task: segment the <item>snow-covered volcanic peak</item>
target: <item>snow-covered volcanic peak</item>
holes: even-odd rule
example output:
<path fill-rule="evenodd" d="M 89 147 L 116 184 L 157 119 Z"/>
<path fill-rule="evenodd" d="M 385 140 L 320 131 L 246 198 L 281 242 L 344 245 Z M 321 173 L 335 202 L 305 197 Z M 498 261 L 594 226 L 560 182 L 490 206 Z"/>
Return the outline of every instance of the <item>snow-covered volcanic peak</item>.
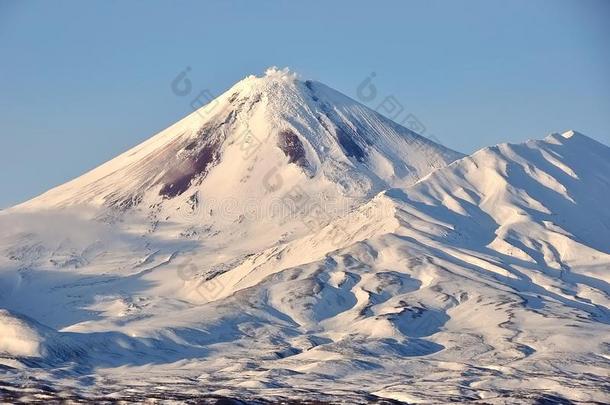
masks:
<path fill-rule="evenodd" d="M 464 157 L 414 134 L 321 83 L 301 79 L 287 70 L 269 69 L 263 77 L 247 77 L 206 106 L 142 144 L 81 177 L 20 206 L 0 212 L 0 367 L 7 376 L 0 379 L 0 395 L 22 396 L 24 376 L 31 393 L 50 387 L 101 397 L 140 399 L 150 396 L 185 401 L 212 393 L 253 399 L 296 398 L 365 404 L 384 397 L 414 403 L 480 400 L 503 404 L 507 391 L 516 403 L 569 400 L 608 403 L 604 386 L 610 367 L 607 338 L 610 334 L 610 213 L 605 204 L 610 194 L 610 148 L 573 131 L 519 144 L 499 144 Z M 287 199 L 294 203 L 286 213 L 283 208 Z M 330 208 L 343 205 L 347 209 L 331 212 Z M 305 210 L 301 202 L 315 202 Z"/>
<path fill-rule="evenodd" d="M 244 195 L 264 200 L 272 192 L 287 191 L 297 183 L 304 184 L 308 192 L 334 196 L 347 196 L 357 199 L 373 195 L 386 187 L 409 185 L 435 169 L 446 165 L 462 155 L 434 143 L 394 123 L 338 92 L 318 82 L 299 80 L 293 72 L 271 68 L 262 77 L 248 76 L 216 99 L 147 141 L 81 177 L 26 203 L 24 207 L 54 207 L 82 204 L 112 207 L 122 210 L 138 207 L 168 206 L 174 209 L 202 198 L 237 199 Z"/>

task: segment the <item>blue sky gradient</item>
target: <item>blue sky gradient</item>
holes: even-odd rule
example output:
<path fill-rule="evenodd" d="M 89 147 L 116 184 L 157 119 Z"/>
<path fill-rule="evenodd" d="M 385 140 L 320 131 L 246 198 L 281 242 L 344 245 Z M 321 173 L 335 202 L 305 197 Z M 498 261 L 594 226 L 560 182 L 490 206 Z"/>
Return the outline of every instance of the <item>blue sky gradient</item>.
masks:
<path fill-rule="evenodd" d="M 449 147 L 467 153 L 487 145 L 543 137 L 547 133 L 575 129 L 610 145 L 610 2 L 589 0 L 443 1 L 311 1 L 300 3 L 284 1 L 216 1 L 201 2 L 181 1 L 57 1 L 0 1 L 0 206 L 5 207 L 21 202 L 79 175 L 153 135 L 190 112 L 189 100 L 171 93 L 171 80 L 187 66 L 191 67 L 190 78 L 195 88 L 219 94 L 248 74 L 261 74 L 269 65 L 288 66 L 305 78 L 319 80 L 355 98 L 358 85 L 374 71 L 374 83 L 383 97 L 392 95 L 425 125 L 427 133 Z"/>

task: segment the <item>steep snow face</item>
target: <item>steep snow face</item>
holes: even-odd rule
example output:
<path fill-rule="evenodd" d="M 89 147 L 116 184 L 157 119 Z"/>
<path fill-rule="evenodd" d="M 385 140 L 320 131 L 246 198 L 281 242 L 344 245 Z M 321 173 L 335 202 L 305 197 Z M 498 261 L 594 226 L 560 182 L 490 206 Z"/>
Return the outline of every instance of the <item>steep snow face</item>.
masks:
<path fill-rule="evenodd" d="M 444 166 L 462 155 L 434 143 L 396 124 L 319 82 L 297 80 L 295 73 L 270 68 L 263 77 L 250 76 L 239 82 L 215 100 L 138 146 L 94 170 L 25 204 L 25 208 L 66 206 L 85 203 L 121 209 L 155 206 L 168 207 L 167 213 L 210 199 L 235 199 L 241 208 L 244 194 L 252 199 L 265 200 L 271 195 L 288 191 L 297 183 L 305 185 L 308 192 L 339 198 L 346 196 L 360 201 L 390 186 L 409 185 L 438 167 Z"/>

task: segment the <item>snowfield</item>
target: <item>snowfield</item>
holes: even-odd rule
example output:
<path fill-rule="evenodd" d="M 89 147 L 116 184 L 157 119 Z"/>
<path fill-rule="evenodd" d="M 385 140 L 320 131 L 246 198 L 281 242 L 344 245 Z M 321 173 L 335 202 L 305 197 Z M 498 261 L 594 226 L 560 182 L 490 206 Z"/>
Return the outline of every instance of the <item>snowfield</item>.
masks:
<path fill-rule="evenodd" d="M 319 82 L 302 81 L 286 70 L 271 69 L 262 77 L 249 76 L 207 105 L 142 144 L 86 174 L 21 205 L 0 212 L 0 397 L 16 403 L 65 399 L 89 401 L 151 399 L 215 403 L 221 397 L 255 403 L 312 400 L 334 403 L 610 403 L 610 148 L 572 130 L 519 144 L 500 144 L 465 157 L 396 124 Z"/>

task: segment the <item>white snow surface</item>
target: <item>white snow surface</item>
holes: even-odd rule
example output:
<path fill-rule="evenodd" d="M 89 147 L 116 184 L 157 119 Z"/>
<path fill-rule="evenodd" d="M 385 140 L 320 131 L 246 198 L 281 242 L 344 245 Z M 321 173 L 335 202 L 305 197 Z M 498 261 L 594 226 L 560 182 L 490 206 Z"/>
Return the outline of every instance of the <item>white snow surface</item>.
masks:
<path fill-rule="evenodd" d="M 388 400 L 410 403 L 446 403 L 450 401 L 496 403 L 609 402 L 610 268 L 610 148 L 574 131 L 520 144 L 500 144 L 465 157 L 415 134 L 320 83 L 301 80 L 289 72 L 271 68 L 264 77 L 247 77 L 209 104 L 139 146 L 79 178 L 0 214 L 0 396 L 30 401 L 56 397 L 85 398 L 201 400 L 216 395 L 263 403 L 286 399 L 360 403 Z M 204 166 L 202 156 L 213 157 Z"/>

